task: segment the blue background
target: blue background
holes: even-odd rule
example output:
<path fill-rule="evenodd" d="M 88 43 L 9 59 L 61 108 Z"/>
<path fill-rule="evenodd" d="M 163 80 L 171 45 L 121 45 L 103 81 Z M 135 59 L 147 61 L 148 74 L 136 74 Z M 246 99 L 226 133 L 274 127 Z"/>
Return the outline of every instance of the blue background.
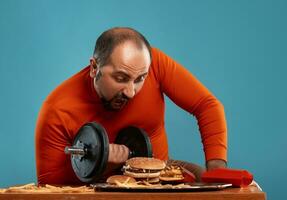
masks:
<path fill-rule="evenodd" d="M 233 168 L 247 169 L 254 174 L 255 178 L 270 199 L 286 199 L 286 170 L 287 122 L 286 118 L 287 106 L 286 77 L 287 39 L 287 5 L 286 1 L 276 1 L 248 0 L 194 1 L 190 0 L 174 1 L 148 0 L 142 1 L 131 0 L 119 1 L 72 0 L 68 1 L 49 0 L 0 0 L 0 129 L 1 139 L 0 150 L 1 154 L 0 165 L 0 187 L 35 182 L 34 131 L 38 112 L 44 99 L 56 86 L 88 64 L 97 37 L 105 30 L 114 26 L 130 26 L 142 32 L 154 46 L 158 47 L 187 68 L 215 94 L 225 107 L 229 133 L 229 166 Z M 178 159 L 184 159 L 204 165 L 204 157 L 195 118 L 168 101 L 167 105 L 166 120 L 171 156 Z"/>

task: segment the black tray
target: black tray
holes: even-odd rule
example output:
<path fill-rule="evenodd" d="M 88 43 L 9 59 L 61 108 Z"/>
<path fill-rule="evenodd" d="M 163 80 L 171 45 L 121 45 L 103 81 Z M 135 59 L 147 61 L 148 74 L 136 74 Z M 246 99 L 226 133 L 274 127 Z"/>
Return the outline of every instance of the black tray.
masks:
<path fill-rule="evenodd" d="M 98 184 L 93 184 L 91 185 L 94 189 L 96 191 L 121 192 L 187 192 L 204 191 L 221 190 L 232 186 L 232 184 L 218 183 L 185 183 L 186 187 L 181 188 L 173 186 L 167 187 L 168 186 L 158 187 L 124 187 L 113 185 L 112 185 L 105 183 L 96 183 Z"/>

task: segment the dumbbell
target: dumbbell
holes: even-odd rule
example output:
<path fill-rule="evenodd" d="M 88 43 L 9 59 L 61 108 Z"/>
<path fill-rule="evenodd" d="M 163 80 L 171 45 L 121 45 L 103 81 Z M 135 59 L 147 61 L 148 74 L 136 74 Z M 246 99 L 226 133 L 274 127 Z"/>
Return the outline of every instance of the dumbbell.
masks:
<path fill-rule="evenodd" d="M 76 175 L 82 182 L 89 183 L 93 183 L 100 179 L 107 166 L 109 153 L 109 142 L 108 135 L 104 127 L 99 124 L 95 122 L 90 122 L 83 125 L 79 130 L 73 142 L 72 146 L 67 146 L 65 149 L 65 153 L 71 155 L 71 164 L 74 171 Z M 115 139 L 115 144 L 122 144 L 128 147 L 130 151 L 129 157 L 152 157 L 152 148 L 150 140 L 148 136 L 143 129 L 133 126 L 129 126 L 120 130 Z"/>

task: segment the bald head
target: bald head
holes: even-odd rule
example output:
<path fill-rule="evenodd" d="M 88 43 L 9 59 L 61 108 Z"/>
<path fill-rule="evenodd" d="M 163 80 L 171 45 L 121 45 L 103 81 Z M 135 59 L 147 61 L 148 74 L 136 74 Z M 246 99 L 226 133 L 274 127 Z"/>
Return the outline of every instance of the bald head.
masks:
<path fill-rule="evenodd" d="M 109 63 L 110 61 L 110 57 L 116 47 L 128 41 L 129 41 L 135 44 L 137 48 L 141 49 L 145 48 L 149 51 L 150 59 L 151 57 L 151 48 L 149 43 L 143 35 L 137 31 L 131 28 L 125 27 L 116 27 L 111 29 L 110 29 L 102 33 L 98 39 L 97 39 L 94 52 L 94 57 L 99 67 Z"/>

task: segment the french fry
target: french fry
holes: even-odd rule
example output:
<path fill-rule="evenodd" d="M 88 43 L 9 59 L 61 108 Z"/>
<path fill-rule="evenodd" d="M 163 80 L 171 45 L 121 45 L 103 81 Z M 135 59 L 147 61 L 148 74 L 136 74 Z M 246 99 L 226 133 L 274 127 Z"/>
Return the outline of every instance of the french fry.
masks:
<path fill-rule="evenodd" d="M 2 189 L 1 188 L 0 193 L 74 193 L 89 192 L 93 192 L 94 190 L 92 188 L 85 186 L 74 187 L 68 186 L 59 187 L 47 184 L 43 186 L 37 186 L 33 183 L 28 184 L 19 186 L 13 186 L 6 189 Z"/>

